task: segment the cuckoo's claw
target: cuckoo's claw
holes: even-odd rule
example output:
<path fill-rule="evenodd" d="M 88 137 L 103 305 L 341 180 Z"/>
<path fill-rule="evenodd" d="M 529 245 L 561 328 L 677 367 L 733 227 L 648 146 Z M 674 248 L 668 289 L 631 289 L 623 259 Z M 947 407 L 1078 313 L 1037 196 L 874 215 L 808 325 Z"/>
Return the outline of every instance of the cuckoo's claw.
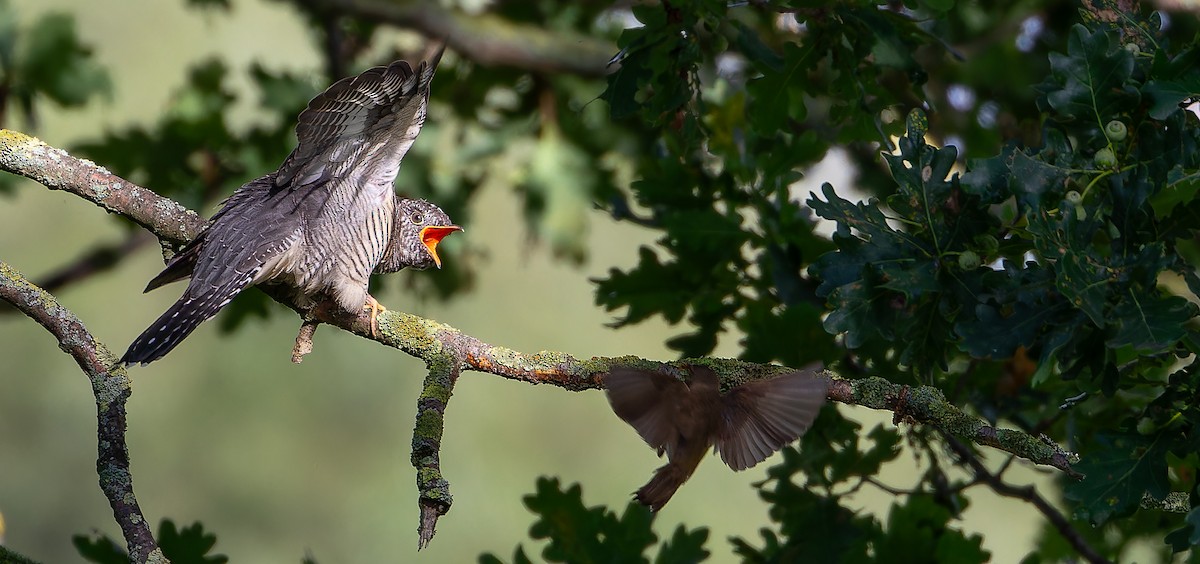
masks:
<path fill-rule="evenodd" d="M 379 313 L 387 311 L 386 307 L 381 304 L 371 296 L 367 295 L 367 300 L 362 309 L 370 312 L 370 324 L 372 337 L 378 337 L 378 327 L 377 318 Z"/>

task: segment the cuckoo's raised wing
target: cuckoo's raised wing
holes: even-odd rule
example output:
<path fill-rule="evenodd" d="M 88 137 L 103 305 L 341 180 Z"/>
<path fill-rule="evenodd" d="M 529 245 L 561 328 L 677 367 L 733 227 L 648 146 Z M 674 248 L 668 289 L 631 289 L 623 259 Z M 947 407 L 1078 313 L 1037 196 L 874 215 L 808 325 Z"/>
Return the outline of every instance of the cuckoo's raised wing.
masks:
<path fill-rule="evenodd" d="M 429 87 L 441 52 L 431 61 L 421 63 L 415 72 L 407 61 L 396 61 L 389 65 L 371 68 L 359 75 L 342 79 L 314 98 L 299 116 L 296 131 L 298 145 L 282 164 L 275 177 L 275 186 L 297 188 L 318 186 L 363 164 L 364 158 L 369 157 L 371 169 L 390 172 L 394 176 L 400 161 L 416 139 L 426 117 Z"/>

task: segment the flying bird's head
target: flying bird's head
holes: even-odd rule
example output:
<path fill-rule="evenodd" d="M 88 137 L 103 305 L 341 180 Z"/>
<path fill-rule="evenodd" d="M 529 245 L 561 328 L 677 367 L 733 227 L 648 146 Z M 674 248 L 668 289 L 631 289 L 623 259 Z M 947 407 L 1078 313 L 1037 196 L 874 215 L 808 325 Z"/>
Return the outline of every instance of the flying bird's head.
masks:
<path fill-rule="evenodd" d="M 391 241 L 383 259 L 377 268 L 377 272 L 394 272 L 406 267 L 423 270 L 433 266 L 441 268 L 441 260 L 437 252 L 437 245 L 446 236 L 456 231 L 462 231 L 461 227 L 453 224 L 446 213 L 434 204 L 421 199 L 399 198 L 395 210 L 395 217 Z"/>

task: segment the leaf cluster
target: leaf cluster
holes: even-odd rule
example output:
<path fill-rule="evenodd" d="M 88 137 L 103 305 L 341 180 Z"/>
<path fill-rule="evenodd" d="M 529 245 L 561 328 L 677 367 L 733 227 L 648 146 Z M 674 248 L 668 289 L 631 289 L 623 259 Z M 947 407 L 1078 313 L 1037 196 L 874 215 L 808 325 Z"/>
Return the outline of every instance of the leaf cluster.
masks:
<path fill-rule="evenodd" d="M 38 124 L 39 106 L 47 102 L 62 108 L 78 108 L 95 99 L 111 95 L 111 83 L 107 71 L 92 58 L 92 48 L 81 41 L 76 32 L 75 21 L 71 15 L 58 12 L 45 13 L 28 25 L 19 25 L 17 12 L 7 0 L 0 0 L 0 127 L 13 127 L 18 118 L 23 120 L 23 127 L 36 131 Z M 12 187 L 12 177 L 0 177 L 0 194 Z"/>
<path fill-rule="evenodd" d="M 617 325 L 636 323 L 657 314 L 673 324 L 685 320 L 694 330 L 667 343 L 686 357 L 711 353 L 720 334 L 735 327 L 745 335 L 746 358 L 799 363 L 813 358 L 801 352 L 801 342 L 829 352 L 827 334 L 794 329 L 814 326 L 822 311 L 814 280 L 804 274 L 805 266 L 830 248 L 828 241 L 816 234 L 814 217 L 798 203 L 791 187 L 836 144 L 849 143 L 855 150 L 886 141 L 896 126 L 883 120 L 884 109 L 905 103 L 925 80 L 910 53 L 933 46 L 932 37 L 912 20 L 870 4 L 833 4 L 794 12 L 795 24 L 806 29 L 803 37 L 776 23 L 771 12 L 729 8 L 725 2 L 673 2 L 666 8 L 645 6 L 632 11 L 642 26 L 626 30 L 619 39 L 621 69 L 610 75 L 604 96 L 616 120 L 636 114 L 643 123 L 660 129 L 647 154 L 636 164 L 640 176 L 630 186 L 634 202 L 616 202 L 611 209 L 615 217 L 642 216 L 638 222 L 662 232 L 655 249 L 641 248 L 637 266 L 625 271 L 614 269 L 598 283 L 597 302 L 608 309 L 624 311 Z"/>
<path fill-rule="evenodd" d="M 809 202 L 819 215 L 838 224 L 833 240 L 839 251 L 823 256 L 811 269 L 833 309 L 824 324 L 869 364 L 896 362 L 922 377 L 972 377 L 954 363 L 1028 357 L 1036 367 L 1024 383 L 1063 399 L 1083 391 L 1089 414 L 1071 419 L 1086 479 L 1065 489 L 1080 518 L 1098 525 L 1133 514 L 1145 496 L 1162 500 L 1173 487 L 1194 488 L 1196 413 L 1192 406 L 1198 308 L 1184 296 L 1200 295 L 1194 255 L 1195 223 L 1192 199 L 1181 201 L 1179 191 L 1195 193 L 1190 179 L 1197 167 L 1195 118 L 1177 106 L 1185 96 L 1178 90 L 1168 96 L 1161 85 L 1178 83 L 1193 72 L 1194 43 L 1172 53 L 1164 46 L 1150 54 L 1122 46 L 1111 31 L 1072 27 L 1065 52 L 1050 55 L 1050 74 L 1039 86 L 1038 106 L 1047 113 L 1039 146 L 1009 146 L 991 159 L 968 160 L 964 173 L 954 172 L 956 151 L 927 144 L 923 114 L 911 114 L 898 154 L 885 155 L 899 190 L 885 201 L 854 204 L 827 187 Z M 1037 405 L 1036 392 L 1001 413 L 1021 420 L 1032 415 L 1052 425 L 1057 415 Z M 1172 544 L 1175 551 L 1187 547 L 1180 533 Z M 978 406 L 984 410 L 1000 408 L 993 398 Z"/>
<path fill-rule="evenodd" d="M 205 531 L 202 525 L 198 522 L 180 529 L 169 519 L 164 519 L 160 524 L 159 529 L 155 537 L 165 557 L 172 562 L 178 564 L 224 564 L 230 561 L 228 557 L 218 554 L 210 554 L 215 546 L 217 538 L 214 534 Z M 80 555 L 88 562 L 96 564 L 126 564 L 131 561 L 128 553 L 109 537 L 97 533 L 92 535 L 77 535 L 71 538 L 73 543 Z"/>
<path fill-rule="evenodd" d="M 706 528 L 690 530 L 682 526 L 678 527 L 670 538 L 663 542 L 652 560 L 644 554 L 647 549 L 656 546 L 657 537 L 650 529 L 652 514 L 644 506 L 631 502 L 620 516 L 604 507 L 588 507 L 583 503 L 581 487 L 576 483 L 564 490 L 556 478 L 538 478 L 535 493 L 525 497 L 525 505 L 539 518 L 530 528 L 530 538 L 547 541 L 541 554 L 542 560 L 548 562 L 651 562 L 662 563 L 703 561 L 710 555 L 703 547 L 709 534 Z M 511 560 L 512 564 L 527 564 L 533 562 L 526 554 L 523 547 L 518 545 Z M 502 564 L 503 560 L 489 553 L 480 556 L 480 564 Z"/>
<path fill-rule="evenodd" d="M 1080 534 L 1115 558 L 1139 538 L 1168 536 L 1169 550 L 1184 550 L 1199 534 L 1180 516 L 1137 513 L 1143 498 L 1162 499 L 1171 490 L 1196 491 L 1196 297 L 1196 122 L 1179 104 L 1196 93 L 1195 42 L 1158 24 L 1135 25 L 1137 43 L 1110 26 L 1063 25 L 1006 51 L 984 55 L 981 67 L 995 71 L 998 64 L 1042 70 L 1034 95 L 1000 94 L 960 111 L 943 77 L 923 70 L 946 68 L 928 54 L 943 48 L 943 62 L 959 54 L 938 39 L 961 33 L 919 19 L 945 8 L 915 3 L 912 18 L 861 5 L 786 4 L 803 32 L 763 24 L 754 14 L 707 2 L 676 2 L 633 12 L 642 25 L 621 34 L 621 70 L 611 76 L 605 96 L 616 119 L 636 119 L 660 129 L 648 157 L 639 162 L 629 201 L 613 204 L 611 212 L 663 233 L 654 246 L 638 249 L 638 265 L 598 280 L 597 303 L 623 313 L 618 326 L 658 316 L 691 330 L 669 342 L 684 355 L 707 355 L 725 330 L 740 329 L 744 357 L 798 364 L 843 350 L 840 372 L 866 371 L 899 380 L 945 386 L 953 400 L 991 419 L 1004 419 L 1029 432 L 1050 434 L 1081 454 L 1085 481 L 1064 487 L 1079 523 L 1129 525 Z M 739 555 L 756 561 L 803 556 L 810 543 L 839 537 L 818 524 L 843 523 L 842 559 L 868 558 L 913 519 L 876 520 L 844 511 L 837 498 L 873 481 L 877 466 L 847 473 L 840 488 L 821 482 L 836 471 L 832 444 L 854 453 L 852 424 L 822 420 L 804 444 L 804 457 L 786 456 L 783 468 L 807 470 L 808 489 L 787 478 L 763 490 L 780 529 L 764 533 L 762 548 L 738 540 Z M 916 428 L 909 439 L 927 474 L 892 514 L 915 508 L 947 516 L 927 520 L 943 525 L 960 513 L 975 482 L 947 479 L 936 433 Z M 858 167 L 865 199 L 827 184 L 802 207 L 790 191 L 802 172 L 837 145 L 856 161 L 855 152 L 880 146 L 882 168 Z M 977 539 L 956 533 L 946 546 L 968 561 L 985 559 Z M 834 226 L 831 241 L 818 236 L 809 211 Z M 913 549 L 931 559 L 941 550 L 932 541 Z M 1029 51 L 1046 50 L 1043 65 L 1027 65 Z M 846 349 L 823 345 L 830 337 L 811 330 L 818 324 Z M 879 445 L 897 440 L 894 431 L 878 431 Z M 994 25 L 1013 16 L 998 9 L 989 15 Z M 975 126 L 962 129 L 960 113 L 975 116 Z M 966 8 L 945 19 L 964 21 Z M 1014 106 L 984 111 L 1001 100 Z"/>

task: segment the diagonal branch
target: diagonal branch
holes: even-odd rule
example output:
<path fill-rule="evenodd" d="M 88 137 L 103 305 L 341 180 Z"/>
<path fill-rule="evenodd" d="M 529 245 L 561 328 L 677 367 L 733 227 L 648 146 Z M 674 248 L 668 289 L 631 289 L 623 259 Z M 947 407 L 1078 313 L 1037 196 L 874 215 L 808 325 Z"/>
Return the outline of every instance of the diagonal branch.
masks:
<path fill-rule="evenodd" d="M 125 216 L 150 231 L 160 239 L 177 244 L 191 240 L 206 223 L 199 215 L 172 200 L 161 197 L 149 190 L 127 181 L 90 161 L 71 156 L 64 150 L 52 147 L 38 139 L 12 130 L 0 129 L 0 169 L 34 180 L 53 190 L 62 190 L 75 194 L 109 212 Z"/>
<path fill-rule="evenodd" d="M 98 411 L 98 448 L 97 469 L 100 485 L 109 501 L 128 546 L 131 562 L 166 562 L 137 503 L 133 490 L 128 449 L 125 441 L 126 419 L 125 404 L 131 392 L 130 381 L 124 368 L 113 366 L 117 360 L 104 345 L 95 339 L 76 316 L 57 302 L 53 296 L 34 285 L 5 263 L 0 262 L 0 297 L 47 329 L 58 341 L 61 348 L 72 356 L 90 380 Z"/>
<path fill-rule="evenodd" d="M 450 509 L 448 485 L 441 475 L 437 459 L 443 423 L 442 415 L 459 371 L 466 369 L 535 384 L 548 384 L 574 391 L 602 388 L 601 378 L 613 366 L 626 366 L 670 373 L 667 364 L 630 356 L 583 359 L 559 352 L 524 353 L 489 344 L 438 321 L 389 310 L 378 315 L 378 334 L 372 335 L 368 315 L 340 315 L 321 308 L 304 312 L 284 288 L 269 286 L 261 287 L 270 297 L 300 313 L 305 319 L 330 324 L 424 360 L 430 369 L 420 401 L 414 438 L 413 464 L 417 467 L 422 511 L 422 538 L 427 542 L 438 516 Z M 0 168 L 37 180 L 54 189 L 68 190 L 113 212 L 131 217 L 160 238 L 177 243 L 195 236 L 204 227 L 203 219 L 176 203 L 119 178 L 87 161 L 77 159 L 30 136 L 0 129 Z M 997 428 L 951 404 L 936 388 L 900 386 L 879 378 L 834 381 L 827 396 L 833 401 L 896 413 L 896 421 L 905 420 L 935 426 L 965 440 L 1002 450 L 1036 463 L 1052 466 L 1077 479 L 1082 477 L 1071 468 L 1076 457 L 1046 439 L 1014 430 Z M 721 374 L 723 388 L 785 372 L 790 368 L 726 359 L 705 359 L 673 363 L 706 364 Z M 296 357 L 302 355 L 304 342 L 313 335 L 310 327 L 297 342 Z M 104 185 L 104 190 L 94 189 L 97 183 Z"/>
<path fill-rule="evenodd" d="M 985 484 L 999 495 L 1021 500 L 1032 504 L 1087 562 L 1098 564 L 1111 564 L 1110 560 L 1100 555 L 1072 525 L 1066 516 L 1055 508 L 1031 486 L 1016 486 L 1003 480 L 999 474 L 991 472 L 966 445 L 951 435 L 945 434 L 946 442 L 956 454 L 972 468 L 978 481 Z"/>
<path fill-rule="evenodd" d="M 111 269 L 121 262 L 124 258 L 148 243 L 157 239 L 145 230 L 131 231 L 121 242 L 101 244 L 87 251 L 71 262 L 65 264 L 36 282 L 37 286 L 50 293 L 74 284 Z M 0 304 L 0 315 L 11 313 L 18 310 Z"/>

